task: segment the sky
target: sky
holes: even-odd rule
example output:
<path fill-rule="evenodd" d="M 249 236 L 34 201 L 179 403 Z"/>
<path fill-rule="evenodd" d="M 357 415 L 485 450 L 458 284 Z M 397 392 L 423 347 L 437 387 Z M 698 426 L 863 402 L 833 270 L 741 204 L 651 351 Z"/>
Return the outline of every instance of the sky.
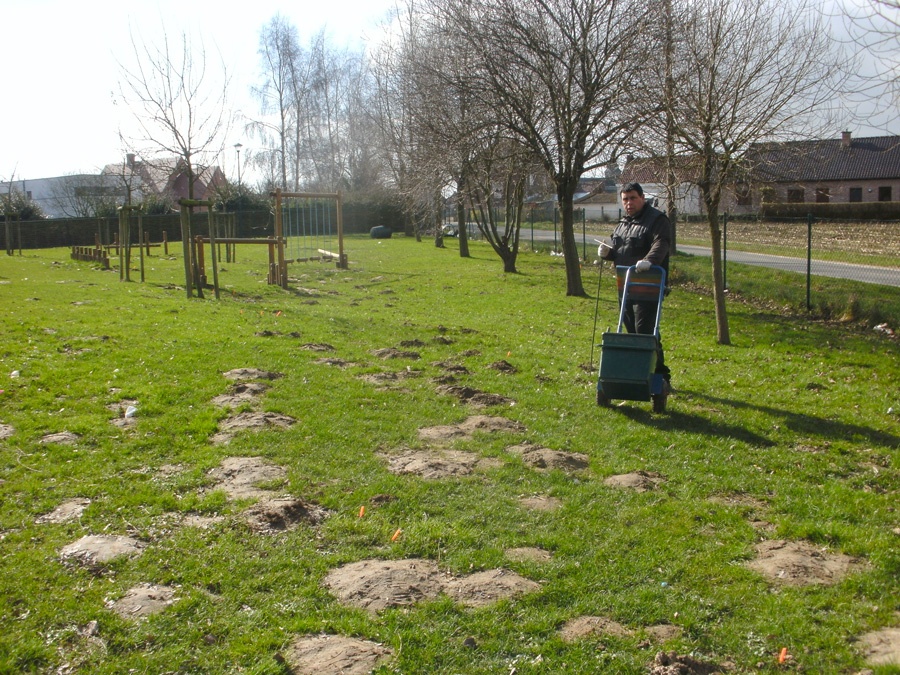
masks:
<path fill-rule="evenodd" d="M 394 0 L 252 0 L 240 3 L 189 0 L 0 0 L 0 12 L 3 94 L 0 104 L 0 180 L 41 178 L 83 173 L 97 173 L 106 164 L 124 161 L 119 129 L 127 130 L 134 117 L 122 102 L 120 63 L 133 64 L 132 34 L 146 45 L 156 44 L 164 33 L 179 43 L 184 31 L 195 45 L 201 38 L 208 64 L 219 64 L 219 52 L 231 77 L 230 92 L 233 107 L 253 116 L 255 104 L 248 90 L 259 81 L 258 43 L 261 28 L 279 12 L 297 27 L 302 45 L 324 27 L 334 47 L 360 48 L 382 35 L 381 21 L 395 4 Z M 240 128 L 234 128 L 219 163 L 229 175 L 237 169 L 236 157 L 229 157 L 236 142 L 251 150 L 254 142 L 241 135 Z"/>
<path fill-rule="evenodd" d="M 237 4 L 207 0 L 0 0 L 0 13 L 3 95 L 0 101 L 0 180 L 39 178 L 98 172 L 104 165 L 123 161 L 125 150 L 119 138 L 120 129 L 133 137 L 134 115 L 121 98 L 122 64 L 134 64 L 133 34 L 139 44 L 155 45 L 163 34 L 177 42 L 185 31 L 195 46 L 201 40 L 209 62 L 217 65 L 219 53 L 231 77 L 231 107 L 253 118 L 257 110 L 249 88 L 260 81 L 258 47 L 260 30 L 278 12 L 298 28 L 302 45 L 308 44 L 310 37 L 324 27 L 334 47 L 360 48 L 378 41 L 384 32 L 383 21 L 398 0 L 253 0 Z M 234 143 L 242 143 L 245 161 L 254 144 L 235 126 L 223 143 L 225 150 L 217 162 L 232 179 L 238 169 Z M 889 128 L 874 119 L 857 123 L 851 128 L 855 137 L 900 133 L 900 128 Z M 866 3 L 870 0 L 843 0 Z"/>

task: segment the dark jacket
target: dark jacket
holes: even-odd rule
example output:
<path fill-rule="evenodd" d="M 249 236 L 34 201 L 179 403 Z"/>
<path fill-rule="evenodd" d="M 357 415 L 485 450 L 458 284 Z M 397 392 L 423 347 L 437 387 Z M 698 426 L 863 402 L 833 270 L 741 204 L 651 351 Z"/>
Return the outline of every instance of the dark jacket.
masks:
<path fill-rule="evenodd" d="M 606 258 L 615 261 L 616 265 L 630 266 L 642 259 L 648 259 L 652 264 L 661 266 L 668 272 L 671 241 L 671 226 L 666 214 L 651 206 L 647 203 L 642 210 L 633 216 L 625 216 L 615 229 L 611 237 L 612 250 Z"/>

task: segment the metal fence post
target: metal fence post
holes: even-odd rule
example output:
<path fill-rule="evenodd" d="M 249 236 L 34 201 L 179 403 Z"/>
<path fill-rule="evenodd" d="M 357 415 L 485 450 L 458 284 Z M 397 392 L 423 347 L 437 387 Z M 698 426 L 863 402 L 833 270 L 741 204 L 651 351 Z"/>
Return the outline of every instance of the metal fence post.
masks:
<path fill-rule="evenodd" d="M 808 312 L 811 311 L 811 269 L 812 247 L 812 232 L 813 216 L 811 213 L 807 215 L 807 258 L 806 281 L 806 307 Z"/>

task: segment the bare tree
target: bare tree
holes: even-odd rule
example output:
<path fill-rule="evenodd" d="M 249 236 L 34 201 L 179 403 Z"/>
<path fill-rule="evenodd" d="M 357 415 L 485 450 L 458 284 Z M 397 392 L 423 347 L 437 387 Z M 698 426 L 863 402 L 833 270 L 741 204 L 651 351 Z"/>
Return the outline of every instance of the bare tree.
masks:
<path fill-rule="evenodd" d="M 567 295 L 584 296 L 579 255 L 575 241 L 573 199 L 582 174 L 605 166 L 616 154 L 622 139 L 646 110 L 634 104 L 640 93 L 630 79 L 645 50 L 642 36 L 649 6 L 610 0 L 436 0 L 431 11 L 446 25 L 446 35 L 458 40 L 471 57 L 471 68 L 465 83 L 473 97 L 480 98 L 485 106 L 493 106 L 509 133 L 531 149 L 553 181 L 562 219 L 562 245 L 566 263 Z"/>
<path fill-rule="evenodd" d="M 171 44 L 168 33 L 163 31 L 161 44 L 151 45 L 142 42 L 132 34 L 133 64 L 129 66 L 120 64 L 122 79 L 120 89 L 125 100 L 134 111 L 140 132 L 136 138 L 124 139 L 132 150 L 139 150 L 144 160 L 151 164 L 153 156 L 166 159 L 179 158 L 184 163 L 188 178 L 188 195 L 193 200 L 198 159 L 210 167 L 220 152 L 228 129 L 228 113 L 227 93 L 229 81 L 224 63 L 218 76 L 207 71 L 207 56 L 201 40 L 200 50 L 195 50 L 187 34 L 182 31 L 178 45 Z"/>
<path fill-rule="evenodd" d="M 723 278 L 719 210 L 725 193 L 747 167 L 744 160 L 753 143 L 811 132 L 810 123 L 826 109 L 836 90 L 839 58 L 816 6 L 803 0 L 787 4 L 773 0 L 690 0 L 679 7 L 680 38 L 674 42 L 677 94 L 668 102 L 669 126 L 677 150 L 691 157 L 707 218 L 711 237 L 714 292 L 718 343 L 730 344 Z"/>
<path fill-rule="evenodd" d="M 862 3 L 844 2 L 843 7 L 850 49 L 858 58 L 848 61 L 846 69 L 850 77 L 850 82 L 844 93 L 844 97 L 859 120 L 871 125 L 873 119 L 881 119 L 885 125 L 900 118 L 900 24 L 900 0 L 868 0 Z M 860 69 L 859 64 L 866 64 Z"/>

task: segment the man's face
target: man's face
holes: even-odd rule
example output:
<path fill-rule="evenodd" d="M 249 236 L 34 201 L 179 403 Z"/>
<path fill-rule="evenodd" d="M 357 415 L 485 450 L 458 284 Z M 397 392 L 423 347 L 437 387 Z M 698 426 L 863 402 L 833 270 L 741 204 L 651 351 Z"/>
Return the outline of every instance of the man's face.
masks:
<path fill-rule="evenodd" d="M 634 190 L 621 193 L 621 199 L 626 215 L 631 216 L 641 211 L 645 203 L 645 197 Z"/>

